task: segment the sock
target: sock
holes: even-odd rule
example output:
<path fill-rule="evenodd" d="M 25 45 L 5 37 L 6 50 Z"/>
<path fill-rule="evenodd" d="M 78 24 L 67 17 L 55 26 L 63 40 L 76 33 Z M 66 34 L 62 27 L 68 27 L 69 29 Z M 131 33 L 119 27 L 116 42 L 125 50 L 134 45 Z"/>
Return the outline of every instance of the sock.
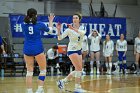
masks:
<path fill-rule="evenodd" d="M 123 64 L 124 69 L 127 69 L 127 65 L 125 64 Z"/>
<path fill-rule="evenodd" d="M 32 91 L 32 88 L 28 88 L 27 91 Z"/>
<path fill-rule="evenodd" d="M 109 62 L 109 66 L 111 72 L 112 69 L 112 62 Z"/>
<path fill-rule="evenodd" d="M 90 61 L 90 63 L 91 73 L 93 70 L 93 61 Z"/>
<path fill-rule="evenodd" d="M 38 86 L 38 89 L 42 89 L 44 87 L 42 86 Z"/>
<path fill-rule="evenodd" d="M 99 71 L 100 63 L 99 61 L 96 62 L 97 66 L 97 71 Z"/>
<path fill-rule="evenodd" d="M 90 65 L 93 70 L 93 61 L 90 61 Z"/>
<path fill-rule="evenodd" d="M 79 84 L 75 84 L 75 88 L 81 88 L 81 85 Z"/>
<path fill-rule="evenodd" d="M 30 89 L 27 89 L 27 93 L 33 93 L 33 92 L 32 88 L 28 88 Z"/>
<path fill-rule="evenodd" d="M 107 69 L 108 67 L 108 63 L 105 63 L 106 67 Z"/>

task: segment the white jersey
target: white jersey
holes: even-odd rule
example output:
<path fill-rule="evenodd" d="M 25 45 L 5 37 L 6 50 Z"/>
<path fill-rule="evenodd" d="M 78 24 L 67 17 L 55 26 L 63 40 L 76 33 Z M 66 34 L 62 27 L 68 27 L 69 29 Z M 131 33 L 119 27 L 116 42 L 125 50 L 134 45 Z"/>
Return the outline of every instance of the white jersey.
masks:
<path fill-rule="evenodd" d="M 88 37 L 90 39 L 91 39 L 90 51 L 99 51 L 100 49 L 100 43 L 101 35 L 99 33 L 98 36 L 94 37 L 92 36 L 92 32 Z"/>
<path fill-rule="evenodd" d="M 47 55 L 48 59 L 55 59 L 55 57 L 58 57 L 58 50 L 55 56 L 54 52 L 52 48 L 47 51 Z"/>
<path fill-rule="evenodd" d="M 123 41 L 117 40 L 116 46 L 116 50 L 119 51 L 127 51 L 127 42 L 128 41 L 124 40 Z"/>
<path fill-rule="evenodd" d="M 140 53 L 140 38 L 138 37 L 135 38 L 134 48 L 135 46 L 135 51 L 138 53 Z"/>
<path fill-rule="evenodd" d="M 82 51 L 88 51 L 89 50 L 88 45 L 88 39 L 86 35 L 83 37 L 82 47 Z"/>
<path fill-rule="evenodd" d="M 78 30 L 78 32 L 76 32 L 73 30 L 68 28 L 63 32 L 65 33 L 63 33 L 59 36 L 58 37 L 59 40 L 61 40 L 66 37 L 68 36 L 70 41 L 68 45 L 68 50 L 66 51 L 77 51 L 82 49 L 82 45 L 84 34 L 85 36 L 86 31 L 85 31 L 83 26 L 80 26 Z"/>
<path fill-rule="evenodd" d="M 109 56 L 113 55 L 114 48 L 114 44 L 112 40 L 111 40 L 107 42 L 105 40 L 103 43 L 103 54 L 105 57 L 109 57 Z"/>

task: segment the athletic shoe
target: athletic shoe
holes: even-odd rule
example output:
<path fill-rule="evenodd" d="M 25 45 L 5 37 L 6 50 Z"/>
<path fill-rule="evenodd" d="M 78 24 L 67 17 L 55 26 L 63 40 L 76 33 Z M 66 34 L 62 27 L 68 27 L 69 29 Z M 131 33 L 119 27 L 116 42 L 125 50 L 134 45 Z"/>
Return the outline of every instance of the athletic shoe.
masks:
<path fill-rule="evenodd" d="M 61 89 L 61 90 L 65 88 L 65 82 L 62 80 L 58 80 L 57 83 L 58 88 Z"/>

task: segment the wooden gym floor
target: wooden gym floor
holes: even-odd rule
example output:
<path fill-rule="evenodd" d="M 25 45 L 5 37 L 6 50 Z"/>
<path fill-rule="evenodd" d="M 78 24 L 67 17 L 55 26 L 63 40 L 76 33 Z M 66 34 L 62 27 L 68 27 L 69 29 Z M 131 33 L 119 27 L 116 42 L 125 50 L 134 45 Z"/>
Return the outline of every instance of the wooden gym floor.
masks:
<path fill-rule="evenodd" d="M 107 75 L 91 75 L 86 76 L 83 76 L 82 79 L 82 88 L 88 91 L 86 92 L 88 93 L 140 93 L 140 75 Z M 1 77 L 0 79 L 0 93 L 26 93 L 25 77 L 5 77 L 3 81 Z M 56 85 L 56 81 L 60 79 L 64 78 L 64 76 L 47 76 L 44 88 L 45 88 L 45 93 L 61 93 L 58 89 Z M 66 91 L 62 93 L 73 93 L 74 85 L 74 81 L 70 82 L 66 86 Z M 35 91 L 37 87 L 37 77 L 33 77 L 33 90 Z"/>

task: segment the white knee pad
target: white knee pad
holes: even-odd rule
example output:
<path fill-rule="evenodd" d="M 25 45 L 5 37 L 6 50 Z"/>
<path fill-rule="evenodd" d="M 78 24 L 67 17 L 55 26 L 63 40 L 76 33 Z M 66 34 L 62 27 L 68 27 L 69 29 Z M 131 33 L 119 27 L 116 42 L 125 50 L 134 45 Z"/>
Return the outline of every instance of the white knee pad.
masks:
<path fill-rule="evenodd" d="M 40 75 L 42 75 L 46 76 L 46 70 L 40 70 Z"/>
<path fill-rule="evenodd" d="M 33 71 L 27 71 L 26 77 L 27 76 L 33 76 Z"/>
<path fill-rule="evenodd" d="M 126 60 L 125 61 L 124 59 L 123 64 L 126 64 Z"/>
<path fill-rule="evenodd" d="M 82 75 L 82 71 L 75 71 L 75 76 L 76 78 L 80 78 Z"/>

